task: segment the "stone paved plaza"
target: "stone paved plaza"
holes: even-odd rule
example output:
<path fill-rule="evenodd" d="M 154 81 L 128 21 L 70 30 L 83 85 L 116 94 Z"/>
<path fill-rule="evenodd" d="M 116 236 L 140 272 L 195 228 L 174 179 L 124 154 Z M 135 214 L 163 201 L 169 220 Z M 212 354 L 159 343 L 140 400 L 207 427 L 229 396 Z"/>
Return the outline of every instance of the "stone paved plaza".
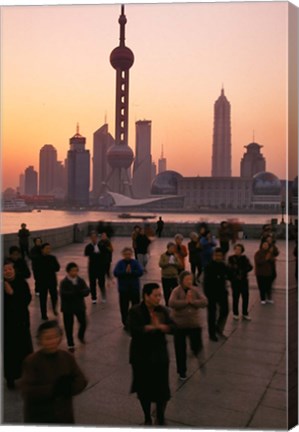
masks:
<path fill-rule="evenodd" d="M 225 331 L 229 339 L 216 342 L 209 341 L 206 322 L 206 311 L 203 310 L 203 330 L 204 354 L 201 359 L 201 365 L 188 353 L 188 379 L 184 382 L 179 381 L 176 372 L 174 349 L 172 336 L 168 336 L 171 361 L 170 366 L 170 380 L 172 396 L 166 411 L 167 427 L 223 428 L 287 429 L 286 358 L 286 299 L 287 295 L 285 267 L 287 258 L 284 244 L 281 240 L 278 244 L 280 251 L 277 264 L 278 273 L 273 296 L 275 304 L 261 305 L 253 271 L 250 275 L 250 305 L 249 309 L 252 321 L 233 321 L 231 310 L 229 315 Z M 86 299 L 89 324 L 86 333 L 87 344 L 83 346 L 77 343 L 75 357 L 90 381 L 84 392 L 75 398 L 75 410 L 77 425 L 112 426 L 124 426 L 131 427 L 141 425 L 143 421 L 143 414 L 135 394 L 130 394 L 131 370 L 128 360 L 128 352 L 130 337 L 123 329 L 120 317 L 116 282 L 113 280 L 108 286 L 107 303 L 92 305 L 90 297 Z M 2 422 L 6 424 L 22 424 L 22 401 L 18 390 L 8 391 L 3 382 Z M 81 276 L 87 279 L 87 262 L 82 253 L 87 240 L 83 243 L 74 244 L 54 251 L 61 264 L 59 279 L 63 279 L 65 265 L 70 261 L 76 261 L 80 267 Z M 147 272 L 141 282 L 160 281 L 160 270 L 157 265 L 160 254 L 164 252 L 166 244 L 170 239 L 163 238 L 153 240 Z M 32 337 L 40 323 L 39 299 L 34 295 L 30 306 Z M 114 247 L 113 266 L 120 257 L 120 252 L 123 247 L 131 244 L 130 238 L 117 238 L 112 239 Z M 254 253 L 258 246 L 258 241 L 244 240 L 246 252 L 252 263 Z M 289 301 L 296 302 L 295 280 L 291 277 L 288 293 Z M 293 275 L 294 260 L 291 254 L 291 275 Z M 30 284 L 33 293 L 33 281 L 31 277 Z M 61 347 L 66 348 L 65 337 Z M 232 303 L 230 294 L 230 309 Z M 59 319 L 62 323 L 61 313 Z M 53 318 L 50 311 L 49 317 Z"/>

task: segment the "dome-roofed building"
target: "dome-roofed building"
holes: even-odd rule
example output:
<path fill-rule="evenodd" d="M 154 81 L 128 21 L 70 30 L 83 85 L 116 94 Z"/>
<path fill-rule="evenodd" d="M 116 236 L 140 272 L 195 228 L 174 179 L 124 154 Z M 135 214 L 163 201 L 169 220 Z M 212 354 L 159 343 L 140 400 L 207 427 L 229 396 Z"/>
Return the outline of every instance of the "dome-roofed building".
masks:
<path fill-rule="evenodd" d="M 263 208 L 280 209 L 281 202 L 282 196 L 281 198 L 282 187 L 281 182 L 277 176 L 270 172 L 260 172 L 253 177 L 252 190 L 252 203 L 254 208 Z"/>
<path fill-rule="evenodd" d="M 151 190 L 151 194 L 154 195 L 177 195 L 178 193 L 178 181 L 184 177 L 176 171 L 169 170 L 165 170 L 167 171 L 162 172 L 156 176 L 152 183 Z"/>
<path fill-rule="evenodd" d="M 281 191 L 281 183 L 278 177 L 277 176 L 270 172 L 260 172 L 253 177 L 253 182 L 252 186 L 254 195 L 280 195 Z"/>

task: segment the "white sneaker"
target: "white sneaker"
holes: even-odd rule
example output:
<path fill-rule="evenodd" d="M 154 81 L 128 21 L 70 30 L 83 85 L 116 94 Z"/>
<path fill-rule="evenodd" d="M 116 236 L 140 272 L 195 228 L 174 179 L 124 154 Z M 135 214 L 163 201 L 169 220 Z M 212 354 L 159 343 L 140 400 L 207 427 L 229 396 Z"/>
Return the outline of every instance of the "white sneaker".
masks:
<path fill-rule="evenodd" d="M 96 300 L 92 300 L 92 304 L 96 304 L 98 302 Z"/>
<path fill-rule="evenodd" d="M 266 303 L 266 301 L 261 301 L 261 304 L 265 305 Z"/>
<path fill-rule="evenodd" d="M 239 315 L 233 315 L 233 319 L 235 320 L 239 320 Z"/>
<path fill-rule="evenodd" d="M 253 320 L 252 319 L 249 315 L 243 315 L 243 319 L 249 321 Z"/>
<path fill-rule="evenodd" d="M 270 304 L 274 304 L 274 301 L 272 300 L 266 300 L 266 302 Z"/>

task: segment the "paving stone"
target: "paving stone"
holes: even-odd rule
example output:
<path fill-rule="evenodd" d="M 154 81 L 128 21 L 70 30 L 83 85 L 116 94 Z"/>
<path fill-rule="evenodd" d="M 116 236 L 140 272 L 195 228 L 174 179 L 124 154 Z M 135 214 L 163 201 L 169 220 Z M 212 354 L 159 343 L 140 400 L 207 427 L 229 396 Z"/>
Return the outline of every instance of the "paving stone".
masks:
<path fill-rule="evenodd" d="M 278 264 L 278 276 L 274 293 L 275 304 L 261 307 L 254 273 L 250 274 L 250 312 L 252 322 L 234 321 L 230 310 L 225 331 L 228 340 L 221 339 L 216 343 L 209 340 L 207 328 L 207 310 L 202 311 L 203 338 L 204 350 L 201 357 L 201 369 L 189 349 L 187 357 L 188 379 L 184 382 L 180 381 L 177 375 L 173 340 L 173 336 L 167 336 L 170 359 L 170 385 L 172 397 L 167 407 L 166 414 L 167 423 L 170 428 L 235 428 L 239 429 L 251 427 L 261 429 L 286 427 L 286 414 L 285 405 L 279 401 L 284 398 L 286 385 L 285 329 L 286 293 L 284 285 L 285 271 L 283 243 L 279 242 L 280 253 Z M 131 367 L 129 363 L 129 352 L 130 336 L 123 331 L 119 310 L 117 285 L 114 279 L 107 288 L 107 303 L 92 304 L 90 298 L 86 299 L 88 322 L 86 336 L 87 344 L 83 346 L 76 342 L 75 357 L 89 379 L 88 387 L 79 395 L 74 398 L 76 424 L 83 426 L 137 426 L 143 423 L 143 415 L 139 402 L 135 395 L 130 394 L 131 378 Z M 18 424 L 23 422 L 22 401 L 19 391 L 9 391 L 3 386 L 2 422 Z M 73 244 L 55 251 L 62 268 L 59 274 L 59 281 L 64 277 L 64 269 L 68 261 L 74 261 L 79 264 L 81 276 L 87 279 L 87 259 L 82 255 L 87 240 L 82 244 Z M 166 244 L 171 239 L 161 238 L 152 243 L 148 271 L 141 282 L 154 281 L 160 282 L 160 271 L 157 264 L 160 255 L 166 248 Z M 34 296 L 30 305 L 32 335 L 35 335 L 37 327 L 41 323 L 38 297 Z M 114 238 L 113 267 L 120 257 L 120 251 L 126 245 L 131 245 L 130 238 Z M 258 241 L 244 240 L 247 255 L 252 257 L 258 246 Z M 231 309 L 232 301 L 231 290 L 229 287 L 229 303 Z M 29 282 L 33 293 L 34 284 L 32 277 Z M 64 337 L 61 347 L 65 349 L 67 345 Z M 74 335 L 78 328 L 77 322 L 74 328 Z M 35 337 L 33 346 L 37 349 Z M 293 391 L 290 387 L 290 393 L 294 397 Z M 49 317 L 55 318 L 50 311 Z M 62 315 L 58 319 L 62 324 Z"/>

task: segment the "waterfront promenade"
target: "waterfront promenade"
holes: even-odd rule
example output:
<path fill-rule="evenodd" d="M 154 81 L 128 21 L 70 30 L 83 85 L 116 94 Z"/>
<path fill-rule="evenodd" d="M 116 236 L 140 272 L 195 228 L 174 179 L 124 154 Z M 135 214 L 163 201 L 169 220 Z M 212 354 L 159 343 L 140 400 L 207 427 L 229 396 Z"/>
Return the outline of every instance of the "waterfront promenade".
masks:
<path fill-rule="evenodd" d="M 233 320 L 230 312 L 225 331 L 228 339 L 213 342 L 208 339 L 205 309 L 203 313 L 203 330 L 204 352 L 199 364 L 189 353 L 188 360 L 188 379 L 184 382 L 179 381 L 176 372 L 175 358 L 172 336 L 168 336 L 171 361 L 170 366 L 170 380 L 172 396 L 166 411 L 167 427 L 228 428 L 287 429 L 286 359 L 286 291 L 285 280 L 286 254 L 283 241 L 278 241 L 280 252 L 277 264 L 278 275 L 273 296 L 275 301 L 274 305 L 261 305 L 253 272 L 250 275 L 250 308 L 251 322 Z M 136 395 L 129 394 L 131 379 L 131 370 L 128 360 L 129 336 L 123 329 L 120 319 L 116 281 L 111 281 L 108 287 L 107 303 L 92 305 L 89 297 L 86 301 L 89 324 L 86 335 L 87 345 L 81 346 L 78 341 L 75 357 L 87 376 L 89 383 L 83 393 L 75 398 L 75 410 L 77 425 L 112 426 L 137 426 L 143 423 L 143 415 Z M 3 382 L 2 422 L 6 424 L 22 424 L 22 401 L 18 390 L 9 391 Z M 59 279 L 63 279 L 65 265 L 72 260 L 79 264 L 81 275 L 87 279 L 87 260 L 82 255 L 87 239 L 82 243 L 73 244 L 53 251 L 61 264 Z M 160 255 L 165 249 L 166 244 L 169 238 L 155 239 L 151 247 L 151 253 L 147 273 L 142 278 L 142 283 L 149 281 L 160 281 L 160 271 L 157 264 Z M 32 337 L 40 323 L 39 299 L 34 295 L 30 306 Z M 112 238 L 114 247 L 113 266 L 120 257 L 120 252 L 123 247 L 131 244 L 130 238 Z M 244 240 L 246 253 L 253 263 L 253 255 L 259 245 L 257 240 Z M 296 302 L 295 287 L 289 290 L 289 301 Z M 294 260 L 291 255 L 291 274 L 293 275 Z M 33 278 L 29 282 L 33 293 Z M 289 282 L 291 287 L 295 286 L 294 279 Z M 61 347 L 66 348 L 65 337 Z M 62 322 L 61 314 L 58 321 Z"/>

